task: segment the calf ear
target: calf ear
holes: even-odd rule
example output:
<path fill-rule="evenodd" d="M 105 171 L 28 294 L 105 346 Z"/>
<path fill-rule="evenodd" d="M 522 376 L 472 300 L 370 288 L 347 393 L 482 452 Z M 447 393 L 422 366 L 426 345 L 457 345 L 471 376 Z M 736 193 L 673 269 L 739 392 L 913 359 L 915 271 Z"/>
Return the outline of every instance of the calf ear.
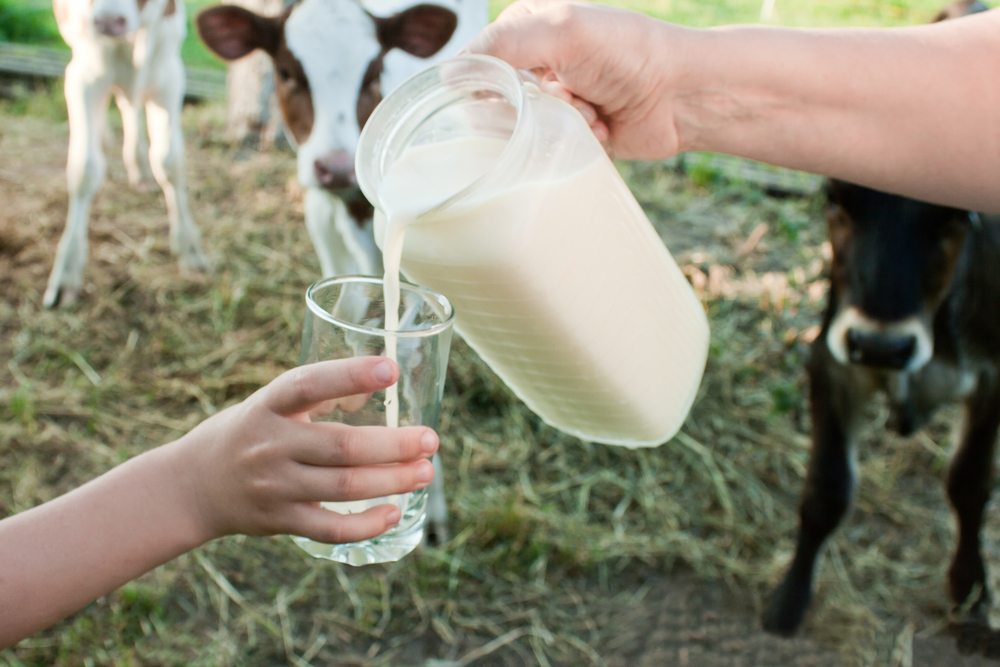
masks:
<path fill-rule="evenodd" d="M 388 18 L 373 17 L 376 23 L 378 39 L 384 50 L 397 48 L 417 57 L 426 58 L 434 55 L 447 44 L 454 32 L 457 25 L 457 15 L 450 10 L 436 5 L 420 4 Z"/>
<path fill-rule="evenodd" d="M 197 15 L 196 24 L 199 35 L 206 46 L 218 56 L 228 61 L 239 59 L 258 49 L 262 49 L 272 55 L 276 52 L 283 27 L 283 20 L 279 17 L 264 17 L 238 6 L 232 5 L 219 5 L 202 11 Z"/>

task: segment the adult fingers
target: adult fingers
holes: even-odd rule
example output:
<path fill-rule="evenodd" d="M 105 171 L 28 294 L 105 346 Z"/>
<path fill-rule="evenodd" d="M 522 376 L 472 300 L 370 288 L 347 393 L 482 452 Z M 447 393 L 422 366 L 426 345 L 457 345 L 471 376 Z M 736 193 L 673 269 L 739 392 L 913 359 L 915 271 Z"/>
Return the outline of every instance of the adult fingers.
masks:
<path fill-rule="evenodd" d="M 373 392 L 391 385 L 398 377 L 398 369 L 394 363 L 382 357 L 355 357 L 353 358 L 320 362 L 296 368 L 282 374 L 263 389 L 261 398 L 272 411 L 284 415 L 300 414 L 321 403 L 330 399 Z"/>
<path fill-rule="evenodd" d="M 610 141 L 610 129 L 603 121 L 597 120 L 591 126 L 591 130 L 599 142 L 604 148 L 608 155 L 614 159 L 613 147 Z"/>
<path fill-rule="evenodd" d="M 292 500 L 312 502 L 349 502 L 412 492 L 429 486 L 434 474 L 433 465 L 429 460 L 422 460 L 392 465 L 331 468 L 304 465 L 296 474 L 296 484 Z"/>
<path fill-rule="evenodd" d="M 598 115 L 593 106 L 586 102 L 578 98 L 574 98 L 571 103 L 583 117 L 588 126 L 592 126 L 599 120 Z"/>
<path fill-rule="evenodd" d="M 548 94 L 555 96 L 574 106 L 581 114 L 598 140 L 606 150 L 610 149 L 607 144 L 610 134 L 608 126 L 599 116 L 594 106 L 585 100 L 576 96 L 559 81 L 555 73 L 550 73 L 541 79 L 541 89 Z"/>
<path fill-rule="evenodd" d="M 572 103 L 574 97 L 573 93 L 558 80 L 558 74 L 550 71 L 540 80 L 540 87 L 543 92 L 556 97 L 567 103 Z"/>
<path fill-rule="evenodd" d="M 391 428 L 380 426 L 355 427 L 333 422 L 322 422 L 299 426 L 293 437 L 288 438 L 289 457 L 300 463 L 316 466 L 345 466 L 372 465 L 412 461 L 430 456 L 438 449 L 438 438 L 435 432 L 427 427 L 413 427 Z"/>
<path fill-rule="evenodd" d="M 599 120 L 598 113 L 594 106 L 589 102 L 577 96 L 560 81 L 558 79 L 557 74 L 553 72 L 541 79 L 540 87 L 543 92 L 556 97 L 573 106 L 581 113 L 588 125 L 592 125 Z"/>
<path fill-rule="evenodd" d="M 387 504 L 374 507 L 357 514 L 344 515 L 312 505 L 302 505 L 297 515 L 296 525 L 291 529 L 292 533 L 318 542 L 330 544 L 340 544 L 356 542 L 376 537 L 398 523 L 401 515 L 399 509 L 392 505 Z"/>

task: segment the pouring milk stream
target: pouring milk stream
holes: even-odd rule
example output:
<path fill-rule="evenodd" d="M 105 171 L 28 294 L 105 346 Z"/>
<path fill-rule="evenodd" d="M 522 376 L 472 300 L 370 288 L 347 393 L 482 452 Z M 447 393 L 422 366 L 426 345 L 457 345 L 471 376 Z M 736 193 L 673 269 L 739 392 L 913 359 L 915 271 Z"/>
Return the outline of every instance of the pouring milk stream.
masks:
<path fill-rule="evenodd" d="M 429 146 L 410 149 L 389 171 L 379 189 L 379 199 L 386 221 L 382 227 L 379 245 L 383 252 L 384 275 L 385 327 L 387 331 L 397 331 L 399 326 L 399 270 L 407 228 L 421 215 L 470 185 L 489 169 L 506 145 L 505 141 L 493 139 L 467 139 L 458 141 L 454 147 Z M 386 420 L 389 427 L 398 427 L 398 387 L 394 384 L 386 390 Z M 393 335 L 386 335 L 386 355 L 396 363 L 397 339 Z"/>
<path fill-rule="evenodd" d="M 399 273 L 446 296 L 456 308 L 456 329 L 527 405 L 552 426 L 586 440 L 633 447 L 659 445 L 677 433 L 694 399 L 707 358 L 708 326 L 702 306 L 613 165 L 574 108 L 526 83 L 504 62 L 483 56 L 460 56 L 421 73 L 392 92 L 374 112 L 362 134 L 357 157 L 359 184 L 375 206 L 375 237 L 383 252 L 386 330 L 398 329 Z M 387 425 L 398 424 L 396 386 L 387 391 Z M 396 337 L 386 336 L 387 357 L 395 359 Z"/>

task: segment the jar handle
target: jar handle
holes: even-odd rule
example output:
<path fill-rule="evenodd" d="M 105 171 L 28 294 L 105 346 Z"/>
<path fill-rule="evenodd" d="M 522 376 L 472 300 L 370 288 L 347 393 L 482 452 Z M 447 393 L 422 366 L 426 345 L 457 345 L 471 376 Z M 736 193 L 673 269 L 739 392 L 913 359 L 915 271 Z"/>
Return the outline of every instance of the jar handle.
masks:
<path fill-rule="evenodd" d="M 525 85 L 532 88 L 532 92 L 538 93 L 541 92 L 540 85 L 537 75 L 533 71 L 521 69 L 518 69 L 517 72 Z"/>

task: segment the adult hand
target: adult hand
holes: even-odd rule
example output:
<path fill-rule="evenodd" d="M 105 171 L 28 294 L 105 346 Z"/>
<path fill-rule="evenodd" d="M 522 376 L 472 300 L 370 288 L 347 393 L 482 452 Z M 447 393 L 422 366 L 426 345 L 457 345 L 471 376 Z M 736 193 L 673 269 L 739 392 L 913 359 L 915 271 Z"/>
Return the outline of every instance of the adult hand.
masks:
<path fill-rule="evenodd" d="M 685 30 L 637 13 L 601 5 L 563 0 L 519 0 L 504 10 L 499 17 L 465 47 L 466 52 L 490 55 L 505 60 L 515 68 L 534 71 L 540 78 L 543 90 L 573 104 L 590 124 L 594 133 L 613 157 L 627 159 L 661 159 L 675 154 L 679 148 L 672 110 L 670 79 L 673 75 L 670 56 L 680 48 L 670 37 L 675 30 L 679 38 Z"/>
<path fill-rule="evenodd" d="M 556 0 L 518 0 L 466 47 L 466 51 L 497 56 L 519 69 L 535 70 L 543 78 L 543 89 L 566 99 L 579 109 L 614 158 L 663 159 L 681 150 L 718 152 L 828 176 L 935 203 L 988 212 L 1000 211 L 996 174 L 1000 172 L 1000 128 L 994 119 L 1000 88 L 1000 9 L 934 25 L 875 29 L 798 29 L 769 26 L 733 26 L 700 30 L 676 26 L 640 14 L 578 1 Z"/>
<path fill-rule="evenodd" d="M 397 381 L 398 369 L 391 361 L 377 356 L 315 363 L 288 371 L 241 403 L 211 417 L 179 441 L 174 460 L 177 478 L 185 481 L 206 539 L 237 533 L 255 535 L 292 534 L 327 543 L 347 543 L 375 537 L 399 522 L 399 510 L 391 505 L 380 505 L 358 514 L 342 515 L 319 507 L 320 501 L 341 502 L 405 493 L 428 486 L 433 476 L 433 465 L 426 459 L 438 449 L 438 437 L 427 427 L 388 428 L 379 426 L 355 427 L 333 422 L 310 422 L 310 415 L 319 405 L 345 397 L 368 395 Z"/>

